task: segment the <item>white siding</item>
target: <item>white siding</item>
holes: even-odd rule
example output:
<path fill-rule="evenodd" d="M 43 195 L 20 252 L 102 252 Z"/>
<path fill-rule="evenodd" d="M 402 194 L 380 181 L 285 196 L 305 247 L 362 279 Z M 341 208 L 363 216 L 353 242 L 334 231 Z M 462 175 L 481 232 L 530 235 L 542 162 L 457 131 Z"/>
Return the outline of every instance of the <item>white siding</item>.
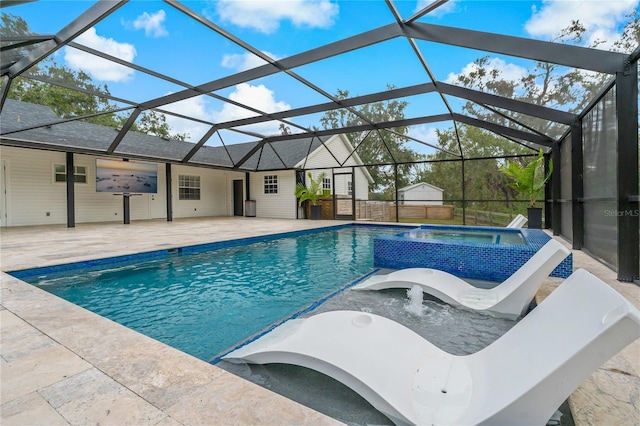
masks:
<path fill-rule="evenodd" d="M 66 190 L 66 182 L 54 182 L 54 164 L 66 165 L 66 153 L 23 149 L 3 146 L 0 154 L 7 164 L 7 226 L 18 226 L 67 223 Z M 75 223 L 123 221 L 123 201 L 122 196 L 109 193 L 97 193 L 95 186 L 96 172 L 95 157 L 91 156 L 74 154 L 74 165 L 86 167 L 87 183 L 75 183 Z M 158 194 L 146 194 L 131 197 L 130 210 L 132 220 L 166 217 L 165 212 L 164 166 L 158 164 Z"/>
<path fill-rule="evenodd" d="M 229 214 L 226 200 L 232 196 L 228 194 L 229 190 L 227 186 L 227 177 L 225 171 L 202 168 L 198 168 L 185 166 L 172 166 L 173 218 L 212 216 L 225 216 Z M 200 176 L 200 200 L 179 200 L 179 195 L 178 184 L 180 175 Z"/>
<path fill-rule="evenodd" d="M 340 174 L 335 176 L 335 182 L 332 184 L 335 189 L 335 194 L 340 195 L 348 195 L 348 182 L 354 178 L 350 175 L 344 175 Z"/>
<path fill-rule="evenodd" d="M 355 182 L 354 186 L 355 192 L 355 198 L 358 200 L 368 200 L 369 190 L 369 181 L 367 177 L 364 172 L 365 168 L 356 168 L 354 175 Z"/>
<path fill-rule="evenodd" d="M 353 155 L 349 156 L 351 151 L 350 146 L 344 135 L 335 135 L 328 140 L 325 144 L 331 152 L 331 153 L 322 147 L 314 151 L 309 157 L 305 166 L 307 168 L 334 167 L 338 167 L 339 165 L 331 154 L 332 153 L 341 163 L 348 158 L 344 166 L 357 166 L 358 163 Z M 369 182 L 365 173 L 365 168 L 359 167 L 355 167 L 353 176 L 356 199 L 363 200 L 368 200 Z M 336 194 L 340 195 L 347 194 L 347 182 L 348 178 L 345 176 L 337 176 L 335 184 Z M 311 171 L 315 178 L 323 171 L 321 170 Z M 344 167 L 335 170 L 346 171 L 351 171 L 351 167 Z M 331 169 L 326 170 L 327 175 L 331 177 Z"/>
<path fill-rule="evenodd" d="M 307 160 L 305 167 L 309 169 L 313 168 L 328 167 L 338 167 L 341 165 L 334 160 L 334 156 L 341 162 L 345 161 L 350 154 L 350 150 L 343 139 L 341 135 L 336 135 L 327 140 L 325 145 L 331 152 L 331 153 L 322 147 L 314 151 Z M 352 155 L 345 164 L 346 166 L 357 165 L 357 163 Z"/>
<path fill-rule="evenodd" d="M 285 218 L 292 219 L 296 218 L 297 202 L 295 195 L 295 171 L 279 171 L 277 172 L 268 172 L 252 173 L 250 177 L 250 191 L 251 199 L 256 200 L 256 216 L 268 218 Z M 264 175 L 278 175 L 278 194 L 264 194 Z"/>
<path fill-rule="evenodd" d="M 432 187 L 428 185 L 421 185 L 402 192 L 404 195 L 404 200 L 403 204 L 408 205 L 443 205 L 443 191 Z M 437 200 L 435 201 L 419 201 L 421 200 Z"/>
<path fill-rule="evenodd" d="M 0 155 L 6 164 L 6 195 L 7 226 L 18 226 L 52 224 L 67 224 L 66 199 L 66 182 L 54 182 L 54 164 L 66 165 L 66 153 L 35 150 L 2 146 Z M 173 218 L 204 216 L 233 216 L 233 179 L 245 179 L 245 173 L 177 165 L 172 165 L 172 190 Z M 87 184 L 75 183 L 75 223 L 100 222 L 123 222 L 123 200 L 121 195 L 96 192 L 96 156 L 74 154 L 75 166 L 85 166 L 87 173 Z M 256 217 L 296 218 L 297 202 L 295 195 L 295 171 L 256 172 L 250 174 L 251 199 L 256 200 Z M 158 193 L 137 195 L 130 198 L 130 208 L 131 220 L 166 218 L 166 171 L 164 163 L 158 163 Z M 200 176 L 200 200 L 179 200 L 178 182 L 180 174 Z M 357 199 L 368 199 L 368 183 L 362 169 L 356 167 L 353 177 Z M 337 166 L 332 156 L 325 150 L 317 150 L 309 160 L 307 167 Z M 328 144 L 337 158 L 342 162 L 349 154 L 349 150 L 340 135 L 330 139 Z M 264 175 L 278 175 L 278 194 L 264 194 Z M 337 194 L 347 194 L 347 178 L 337 177 Z M 351 158 L 346 165 L 356 165 L 355 159 Z M 331 168 L 327 174 L 331 177 Z M 352 170 L 348 167 L 341 170 Z"/>
<path fill-rule="evenodd" d="M 64 183 L 53 184 L 53 163 L 65 164 L 65 154 L 31 150 L 2 146 L 0 154 L 5 161 L 7 168 L 6 182 L 7 188 L 7 226 L 18 226 L 42 224 L 63 224 L 67 222 L 66 207 L 66 187 Z"/>
<path fill-rule="evenodd" d="M 7 214 L 7 226 L 23 226 L 67 223 L 66 194 L 66 182 L 54 182 L 54 164 L 66 164 L 66 153 L 35 150 L 2 146 L 0 156 L 6 162 Z M 173 218 L 204 216 L 224 216 L 233 214 L 232 205 L 232 179 L 244 179 L 244 173 L 232 172 L 184 166 L 172 166 Z M 74 154 L 74 165 L 87 167 L 87 184 L 75 183 L 75 215 L 76 223 L 98 222 L 123 222 L 123 199 L 121 195 L 96 192 L 96 157 L 86 155 Z M 154 194 L 144 194 L 130 197 L 130 220 L 141 220 L 159 218 L 166 218 L 166 175 L 165 164 L 158 162 L 158 192 Z M 178 178 L 180 174 L 197 175 L 201 177 L 201 200 L 178 200 Z"/>

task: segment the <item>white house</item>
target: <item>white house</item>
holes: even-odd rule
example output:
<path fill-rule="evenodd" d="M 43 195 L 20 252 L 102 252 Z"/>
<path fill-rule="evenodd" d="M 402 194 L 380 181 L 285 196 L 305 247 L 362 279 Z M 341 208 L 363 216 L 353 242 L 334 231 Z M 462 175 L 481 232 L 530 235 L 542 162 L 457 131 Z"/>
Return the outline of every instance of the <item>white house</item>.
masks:
<path fill-rule="evenodd" d="M 114 151 L 110 149 L 116 129 L 78 121 L 49 125 L 60 120 L 50 108 L 7 99 L 1 115 L 0 156 L 0 226 L 17 226 L 100 222 L 151 219 L 167 219 L 203 216 L 240 216 L 245 214 L 246 200 L 254 200 L 255 215 L 259 217 L 296 218 L 299 214 L 294 193 L 296 182 L 301 180 L 305 169 L 315 174 L 325 171 L 328 175 L 326 184 L 332 193 L 367 200 L 371 177 L 365 168 L 355 167 L 362 164 L 357 154 L 350 155 L 352 149 L 345 135 L 245 143 L 218 147 L 202 146 L 188 161 L 184 160 L 196 145 L 190 142 L 174 141 L 129 131 Z M 153 192 L 130 190 L 113 184 L 108 192 L 100 192 L 97 161 L 104 159 L 130 164 L 143 163 L 155 170 Z M 67 184 L 67 170 L 74 170 L 75 185 Z M 174 161 L 158 160 L 161 156 Z"/>
<path fill-rule="evenodd" d="M 410 205 L 443 205 L 443 194 L 444 190 L 433 185 L 424 182 L 420 182 L 400 189 L 398 191 L 399 204 Z"/>

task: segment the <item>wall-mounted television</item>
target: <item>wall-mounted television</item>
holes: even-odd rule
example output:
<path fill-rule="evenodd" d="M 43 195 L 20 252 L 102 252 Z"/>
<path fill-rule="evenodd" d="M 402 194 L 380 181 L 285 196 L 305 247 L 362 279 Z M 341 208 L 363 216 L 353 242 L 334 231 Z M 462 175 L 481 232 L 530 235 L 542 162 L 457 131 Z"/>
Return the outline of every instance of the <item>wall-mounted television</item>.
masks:
<path fill-rule="evenodd" d="M 138 162 L 107 159 L 96 159 L 96 192 L 125 193 L 157 193 L 157 179 L 158 170 L 156 164 Z"/>

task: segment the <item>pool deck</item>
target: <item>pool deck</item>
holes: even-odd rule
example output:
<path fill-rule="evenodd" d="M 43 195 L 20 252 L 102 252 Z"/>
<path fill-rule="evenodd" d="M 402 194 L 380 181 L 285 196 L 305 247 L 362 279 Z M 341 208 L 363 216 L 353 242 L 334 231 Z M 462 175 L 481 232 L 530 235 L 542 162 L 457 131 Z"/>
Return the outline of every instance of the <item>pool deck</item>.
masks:
<path fill-rule="evenodd" d="M 0 425 L 72 424 L 133 425 L 336 425 L 340 422 L 242 379 L 206 362 L 197 359 L 0 272 Z M 0 234 L 0 269 L 10 271 L 239 238 L 335 225 L 343 222 L 246 218 L 203 218 L 172 221 L 135 221 L 130 224 L 83 224 L 71 229 L 61 226 L 42 226 L 1 229 Z M 570 402 L 576 425 L 640 425 L 640 340 L 636 340 L 585 381 L 571 397 Z M 614 273 L 580 251 L 574 251 L 574 267 L 587 269 L 608 283 L 636 305 L 640 307 L 640 286 L 616 281 Z M 560 283 L 561 279 L 549 278 L 538 296 L 540 300 Z"/>

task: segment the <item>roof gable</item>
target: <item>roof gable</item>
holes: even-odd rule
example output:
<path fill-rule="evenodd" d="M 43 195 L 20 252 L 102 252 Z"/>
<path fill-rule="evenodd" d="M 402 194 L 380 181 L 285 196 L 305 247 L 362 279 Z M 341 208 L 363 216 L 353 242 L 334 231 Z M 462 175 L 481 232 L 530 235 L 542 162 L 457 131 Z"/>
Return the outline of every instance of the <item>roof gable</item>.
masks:
<path fill-rule="evenodd" d="M 404 192 L 412 190 L 417 189 L 420 187 L 425 187 L 443 192 L 444 192 L 444 190 L 440 188 L 425 182 L 420 182 L 398 189 L 398 191 Z"/>

